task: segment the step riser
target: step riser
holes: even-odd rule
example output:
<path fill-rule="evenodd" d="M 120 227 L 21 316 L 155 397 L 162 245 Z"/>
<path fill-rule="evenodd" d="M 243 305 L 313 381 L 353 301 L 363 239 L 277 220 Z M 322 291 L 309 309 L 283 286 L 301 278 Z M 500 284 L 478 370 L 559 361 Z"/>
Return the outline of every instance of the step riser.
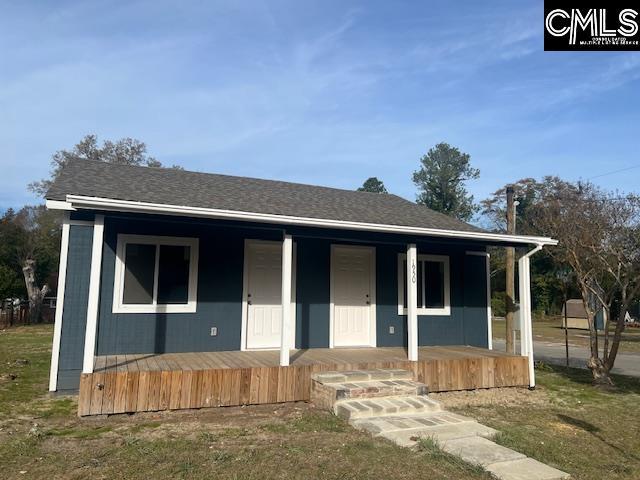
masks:
<path fill-rule="evenodd" d="M 312 397 L 316 405 L 326 408 L 330 407 L 336 402 L 351 399 L 360 399 L 377 398 L 395 396 L 420 396 L 428 394 L 428 389 L 424 384 L 402 385 L 379 385 L 366 387 L 360 385 L 340 384 L 336 385 L 330 384 L 323 384 L 313 381 L 312 386 Z M 319 404 L 316 400 L 319 396 L 324 400 Z"/>
<path fill-rule="evenodd" d="M 349 421 L 356 419 L 379 416 L 402 414 L 416 414 L 433 412 L 440 410 L 439 404 L 427 398 L 428 388 L 422 383 L 412 380 L 412 372 L 407 370 L 389 369 L 378 369 L 366 371 L 324 372 L 312 375 L 311 394 L 311 400 L 316 406 L 333 412 L 340 417 Z"/>
<path fill-rule="evenodd" d="M 377 370 L 333 372 L 321 372 L 312 375 L 312 379 L 320 383 L 345 383 L 367 381 L 402 380 L 413 380 L 413 374 L 411 371 L 399 369 L 377 369 Z"/>
<path fill-rule="evenodd" d="M 427 394 L 428 390 L 426 386 L 422 385 L 423 386 L 405 387 L 390 387 L 380 388 L 372 387 L 364 389 L 338 390 L 336 392 L 336 401 L 350 399 L 359 399 L 385 397 L 405 395 L 418 396 Z"/>
<path fill-rule="evenodd" d="M 334 405 L 333 412 L 338 416 L 348 421 L 367 418 L 389 416 L 401 414 L 406 415 L 438 412 L 442 410 L 436 402 L 431 402 L 424 404 L 414 397 L 396 397 L 391 402 L 389 398 L 383 399 L 388 401 L 359 401 L 355 400 L 339 402 Z"/>

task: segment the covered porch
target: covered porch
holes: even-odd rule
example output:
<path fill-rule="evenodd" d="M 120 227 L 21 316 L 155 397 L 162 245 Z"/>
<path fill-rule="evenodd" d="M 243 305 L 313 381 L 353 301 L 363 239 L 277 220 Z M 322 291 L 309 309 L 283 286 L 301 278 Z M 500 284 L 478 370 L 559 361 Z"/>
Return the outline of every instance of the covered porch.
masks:
<path fill-rule="evenodd" d="M 290 350 L 289 366 L 281 366 L 280 351 L 242 351 L 111 355 L 95 357 L 91 373 L 83 373 L 80 381 L 79 416 L 90 415 L 273 403 L 310 400 L 311 373 L 330 370 L 358 370 L 384 368 L 406 369 L 413 372 L 415 380 L 425 383 L 431 392 L 514 386 L 528 386 L 530 382 L 527 357 L 470 346 L 431 346 L 416 348 L 417 360 L 409 361 L 406 348 L 397 347 L 375 348 L 325 348 Z"/>

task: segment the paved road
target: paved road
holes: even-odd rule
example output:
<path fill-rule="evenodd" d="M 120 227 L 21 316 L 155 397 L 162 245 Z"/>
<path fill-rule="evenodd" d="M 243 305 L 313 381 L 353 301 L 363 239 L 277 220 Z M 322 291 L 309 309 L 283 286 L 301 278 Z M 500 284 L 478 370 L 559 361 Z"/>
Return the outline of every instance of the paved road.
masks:
<path fill-rule="evenodd" d="M 557 343 L 534 341 L 534 358 L 543 362 L 556 364 L 565 365 L 565 347 L 564 343 Z M 640 377 L 640 353 L 618 353 L 613 371 L 615 373 L 633 376 Z M 587 348 L 569 345 L 570 363 L 571 366 L 585 368 L 589 353 Z M 494 349 L 504 351 L 504 341 L 500 340 L 494 339 L 493 343 Z"/>

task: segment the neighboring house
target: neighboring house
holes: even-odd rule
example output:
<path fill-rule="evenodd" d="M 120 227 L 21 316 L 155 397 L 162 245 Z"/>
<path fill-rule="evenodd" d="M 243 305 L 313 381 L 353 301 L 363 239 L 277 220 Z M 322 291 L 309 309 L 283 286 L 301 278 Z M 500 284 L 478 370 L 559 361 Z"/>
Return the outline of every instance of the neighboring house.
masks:
<path fill-rule="evenodd" d="M 529 256 L 556 241 L 541 237 L 511 236 L 488 232 L 395 196 L 274 181 L 155 168 L 124 166 L 91 161 L 72 161 L 65 166 L 47 194 L 47 207 L 65 211 L 50 386 L 51 391 L 80 390 L 80 414 L 256 403 L 308 399 L 309 373 L 316 370 L 377 367 L 411 368 L 433 391 L 534 383 L 530 321 Z M 489 245 L 524 247 L 519 269 L 524 342 L 521 357 L 492 352 L 487 249 Z"/>
<path fill-rule="evenodd" d="M 566 311 L 566 324 L 569 329 L 589 329 L 588 316 L 582 299 L 569 299 L 563 307 L 561 324 L 563 329 L 565 326 L 565 309 Z M 596 314 L 595 323 L 596 329 L 601 330 L 604 328 L 604 312 L 601 308 Z"/>

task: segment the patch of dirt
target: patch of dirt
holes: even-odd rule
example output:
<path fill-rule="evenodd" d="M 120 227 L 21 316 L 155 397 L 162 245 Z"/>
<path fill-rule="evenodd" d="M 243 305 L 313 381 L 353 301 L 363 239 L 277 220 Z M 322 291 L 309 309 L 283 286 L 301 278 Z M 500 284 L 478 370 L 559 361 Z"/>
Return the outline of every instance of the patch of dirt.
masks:
<path fill-rule="evenodd" d="M 8 373 L 4 374 L 0 374 L 0 383 L 3 383 L 12 381 L 18 378 L 18 375 L 14 373 Z"/>
<path fill-rule="evenodd" d="M 582 430 L 574 426 L 567 423 L 553 421 L 555 422 L 549 422 L 549 427 L 559 432 L 564 433 L 576 435 Z"/>
<path fill-rule="evenodd" d="M 257 405 L 237 407 L 225 407 L 153 412 L 141 412 L 133 414 L 122 414 L 85 417 L 78 419 L 78 423 L 85 428 L 92 425 L 99 426 L 111 426 L 114 430 L 118 429 L 153 423 L 161 423 L 164 431 L 185 434 L 190 434 L 195 431 L 213 430 L 235 429 L 239 430 L 252 428 L 267 423 L 271 424 L 299 418 L 307 411 L 313 410 L 312 406 L 304 402 L 269 405 Z M 155 436 L 153 432 L 149 428 L 149 434 Z"/>
<path fill-rule="evenodd" d="M 514 406 L 521 407 L 524 405 L 543 405 L 549 403 L 548 395 L 542 390 L 538 389 L 534 390 L 530 390 L 526 388 L 515 388 L 511 387 L 452 392 L 430 393 L 428 396 L 441 403 L 444 408 L 462 408 L 472 406 Z"/>

